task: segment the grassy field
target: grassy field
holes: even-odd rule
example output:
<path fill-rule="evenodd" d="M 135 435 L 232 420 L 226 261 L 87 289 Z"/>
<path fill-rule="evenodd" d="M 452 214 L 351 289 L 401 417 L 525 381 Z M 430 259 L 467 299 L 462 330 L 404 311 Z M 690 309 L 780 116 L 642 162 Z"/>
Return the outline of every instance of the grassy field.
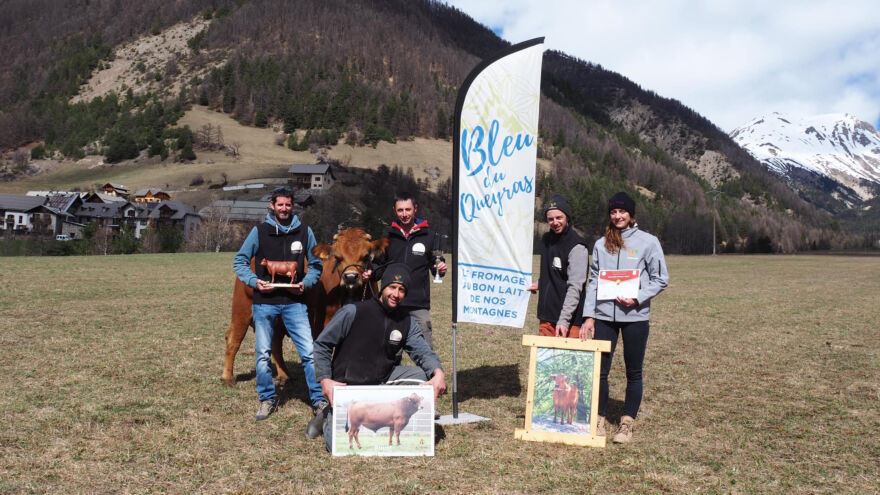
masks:
<path fill-rule="evenodd" d="M 310 415 L 292 344 L 284 344 L 295 378 L 281 391 L 282 403 L 276 415 L 259 424 L 252 421 L 257 405 L 253 375 L 253 335 L 248 335 L 236 364 L 237 387 L 224 388 L 219 381 L 232 284 L 231 253 L 69 258 L 0 258 L 0 415 L 0 493 L 430 493 L 692 493 L 877 493 L 880 481 L 880 308 L 880 262 L 875 258 L 780 256 L 669 257 L 671 287 L 655 300 L 645 371 L 646 389 L 632 444 L 596 449 L 513 440 L 513 430 L 524 426 L 527 352 L 519 340 L 536 329 L 459 325 L 459 409 L 491 418 L 492 422 L 439 428 L 434 458 L 330 458 L 320 440 L 307 441 L 303 432 Z M 434 336 L 443 363 L 451 370 L 450 283 L 435 287 Z M 616 424 L 621 414 L 624 382 L 622 359 L 617 356 L 612 371 L 610 420 Z M 451 410 L 448 394 L 437 403 L 441 414 Z M 533 306 L 527 322 L 535 323 Z"/>

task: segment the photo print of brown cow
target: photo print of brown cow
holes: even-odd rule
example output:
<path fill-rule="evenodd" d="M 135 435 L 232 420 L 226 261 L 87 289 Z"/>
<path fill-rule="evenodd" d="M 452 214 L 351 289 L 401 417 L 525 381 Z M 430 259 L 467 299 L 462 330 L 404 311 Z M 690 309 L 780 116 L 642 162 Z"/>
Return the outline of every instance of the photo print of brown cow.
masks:
<path fill-rule="evenodd" d="M 379 386 L 342 386 L 334 388 L 333 428 L 332 451 L 334 456 L 356 455 L 369 456 L 434 456 L 434 394 L 432 386 Z"/>
<path fill-rule="evenodd" d="M 551 348 L 539 348 L 537 352 L 534 399 L 533 405 L 531 429 L 539 431 L 549 431 L 562 433 L 589 434 L 591 397 L 593 386 L 594 355 L 590 352 Z"/>

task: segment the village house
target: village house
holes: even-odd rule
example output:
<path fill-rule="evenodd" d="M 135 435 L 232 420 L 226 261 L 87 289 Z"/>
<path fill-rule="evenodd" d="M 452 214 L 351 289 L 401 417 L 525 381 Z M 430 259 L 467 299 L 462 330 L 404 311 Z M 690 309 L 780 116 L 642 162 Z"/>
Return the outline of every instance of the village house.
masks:
<path fill-rule="evenodd" d="M 327 190 L 333 185 L 335 178 L 330 165 L 326 163 L 318 164 L 295 164 L 290 167 L 288 171 L 291 175 L 289 183 L 293 189 Z"/>
<path fill-rule="evenodd" d="M 47 197 L 7 194 L 0 194 L 0 214 L 3 220 L 0 226 L 4 232 L 20 234 L 35 233 L 50 235 L 62 234 L 62 223 L 73 216 L 47 204 Z"/>
<path fill-rule="evenodd" d="M 101 188 L 104 193 L 111 196 L 115 196 L 123 198 L 127 197 L 129 194 L 129 189 L 123 185 L 120 184 L 106 183 Z"/>
<path fill-rule="evenodd" d="M 124 197 L 109 194 L 102 192 L 92 192 L 90 193 L 86 193 L 83 197 L 83 202 L 88 203 L 100 203 L 125 202 L 128 200 Z"/>
<path fill-rule="evenodd" d="M 141 189 L 135 192 L 134 197 L 134 202 L 153 203 L 170 200 L 171 198 L 168 193 L 160 189 Z"/>
<path fill-rule="evenodd" d="M 181 230 L 187 240 L 198 230 L 200 223 L 199 215 L 189 206 L 181 202 L 168 200 L 158 203 L 114 202 L 108 203 L 83 203 L 76 212 L 76 218 L 79 223 L 86 225 L 94 221 L 103 227 L 113 231 L 119 231 L 125 226 L 132 227 L 136 238 L 141 238 L 143 230 L 152 227 L 172 227 Z"/>
<path fill-rule="evenodd" d="M 81 238 L 83 228 L 95 221 L 98 226 L 117 233 L 125 226 L 131 226 L 137 238 L 141 238 L 143 231 L 148 228 L 170 227 L 180 229 L 187 241 L 199 230 L 201 222 L 199 215 L 188 205 L 171 199 L 158 202 L 133 202 L 101 193 L 82 194 L 74 192 L 64 192 L 36 191 L 29 195 L 0 194 L 0 231 L 17 234 L 67 235 L 71 238 Z M 266 209 L 263 203 L 262 210 L 264 216 Z M 103 201 L 110 196 L 112 201 Z"/>
<path fill-rule="evenodd" d="M 147 216 L 150 226 L 157 228 L 164 226 L 177 228 L 182 231 L 186 240 L 194 236 L 200 227 L 201 221 L 199 214 L 194 211 L 190 206 L 179 201 L 170 200 L 159 203 L 150 203 L 142 204 L 141 208 L 145 205 L 148 211 Z"/>

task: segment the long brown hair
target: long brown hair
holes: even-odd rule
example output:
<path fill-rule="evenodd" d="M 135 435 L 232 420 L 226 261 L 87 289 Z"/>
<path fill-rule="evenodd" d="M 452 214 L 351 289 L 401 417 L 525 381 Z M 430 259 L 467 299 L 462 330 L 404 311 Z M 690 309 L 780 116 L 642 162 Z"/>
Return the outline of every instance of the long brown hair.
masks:
<path fill-rule="evenodd" d="M 605 248 L 608 253 L 613 254 L 618 252 L 624 245 L 620 230 L 615 227 L 613 222 L 609 219 L 609 223 L 606 227 L 605 234 Z M 632 227 L 636 222 L 634 218 L 631 215 L 627 227 Z"/>

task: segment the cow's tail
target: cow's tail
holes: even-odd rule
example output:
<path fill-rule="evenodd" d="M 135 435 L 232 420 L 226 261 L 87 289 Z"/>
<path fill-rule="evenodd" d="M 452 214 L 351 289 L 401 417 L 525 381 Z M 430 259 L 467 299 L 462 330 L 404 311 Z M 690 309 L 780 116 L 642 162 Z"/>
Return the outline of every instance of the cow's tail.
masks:
<path fill-rule="evenodd" d="M 346 418 L 345 431 L 346 433 L 349 432 L 350 428 L 349 422 L 348 418 Z"/>

